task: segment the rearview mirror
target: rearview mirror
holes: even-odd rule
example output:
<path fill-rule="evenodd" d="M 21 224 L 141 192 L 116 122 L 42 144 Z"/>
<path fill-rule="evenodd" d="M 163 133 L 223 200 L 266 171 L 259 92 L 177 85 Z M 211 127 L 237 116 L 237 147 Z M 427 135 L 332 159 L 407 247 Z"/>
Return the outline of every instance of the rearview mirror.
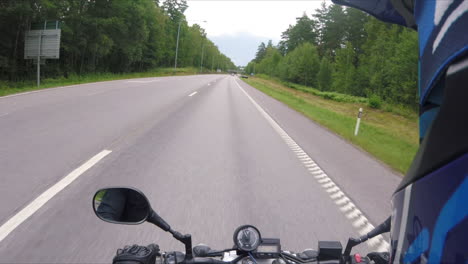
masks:
<path fill-rule="evenodd" d="M 146 221 L 152 211 L 149 202 L 143 193 L 137 190 L 129 188 L 108 188 L 97 191 L 93 198 L 93 209 L 97 216 L 102 220 L 107 222 L 123 224 L 140 224 Z"/>

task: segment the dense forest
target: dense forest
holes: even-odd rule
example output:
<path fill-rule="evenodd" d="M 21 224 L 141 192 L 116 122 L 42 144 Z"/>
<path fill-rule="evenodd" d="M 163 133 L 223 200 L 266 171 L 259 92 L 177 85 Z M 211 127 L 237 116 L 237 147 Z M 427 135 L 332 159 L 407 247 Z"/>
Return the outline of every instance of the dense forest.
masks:
<path fill-rule="evenodd" d="M 350 8 L 344 8 L 338 5 L 326 5 L 324 1 L 311 17 L 306 14 L 297 18 L 296 25 L 290 25 L 282 35 L 282 39 L 278 45 L 261 43 L 255 59 L 249 63 L 245 69 L 246 73 L 260 73 L 279 78 L 285 81 L 296 83 L 316 88 L 325 91 L 331 91 L 382 100 L 389 103 L 402 105 L 416 109 L 418 93 L 417 87 L 418 61 L 417 32 L 402 27 L 381 22 L 374 18 L 358 10 Z"/>
<path fill-rule="evenodd" d="M 180 24 L 180 37 L 177 67 L 195 67 L 200 68 L 203 61 L 203 70 L 207 71 L 219 68 L 223 70 L 231 69 L 235 67 L 231 60 L 220 52 L 213 42 L 207 39 L 204 29 L 198 24 L 189 26 L 184 14 L 187 7 L 186 0 L 166 0 L 162 3 L 158 0 L 120 0 L 116 1 L 90 0 L 1 0 L 0 5 L 0 79 L 13 82 L 35 78 L 35 67 L 32 60 L 24 60 L 24 45 L 25 33 L 33 23 L 42 23 L 46 21 L 59 21 L 61 26 L 61 47 L 59 60 L 48 60 L 43 70 L 43 77 L 56 77 L 77 74 L 108 72 L 118 73 L 144 71 L 158 67 L 174 67 L 177 35 Z"/>

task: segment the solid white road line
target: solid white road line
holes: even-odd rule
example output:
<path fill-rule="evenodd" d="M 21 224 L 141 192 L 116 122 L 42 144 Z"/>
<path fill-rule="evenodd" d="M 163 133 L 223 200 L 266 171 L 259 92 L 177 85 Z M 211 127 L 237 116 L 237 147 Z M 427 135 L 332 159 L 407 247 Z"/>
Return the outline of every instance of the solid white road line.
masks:
<path fill-rule="evenodd" d="M 103 150 L 79 167 L 70 173 L 58 182 L 43 193 L 28 205 L 10 219 L 0 227 L 0 242 L 5 238 L 17 227 L 38 210 L 52 198 L 58 193 L 70 184 L 90 168 L 96 164 L 105 157 L 113 151 L 107 150 Z"/>
<path fill-rule="evenodd" d="M 160 80 L 149 80 L 145 81 L 141 80 L 130 80 L 132 81 L 127 81 L 127 83 L 148 83 L 157 82 Z"/>
<path fill-rule="evenodd" d="M 13 97 L 25 95 L 30 94 L 42 92 L 49 90 L 55 89 L 57 88 L 48 88 L 46 89 L 34 91 L 26 92 L 15 94 L 5 96 L 1 96 L 0 99 Z"/>
<path fill-rule="evenodd" d="M 196 91 L 192 93 L 188 96 L 191 97 L 198 93 L 197 91 Z"/>
<path fill-rule="evenodd" d="M 106 90 L 104 91 L 99 91 L 87 94 L 86 96 L 92 96 L 102 94 L 108 92 L 110 92 Z"/>
<path fill-rule="evenodd" d="M 37 93 L 47 92 L 52 91 L 57 89 L 74 87 L 79 86 L 84 86 L 97 84 L 102 83 L 112 82 L 119 81 L 126 81 L 124 80 L 113 80 L 111 81 L 102 81 L 87 83 L 78 84 L 62 86 L 49 88 L 46 88 L 38 90 L 20 93 L 9 95 L 4 96 L 0 96 L 0 99 L 8 98 Z M 158 82 L 161 80 L 153 80 L 151 81 L 127 81 L 127 83 L 130 82 L 136 82 L 145 83 L 154 82 Z"/>
<path fill-rule="evenodd" d="M 3 117 L 9 114 L 10 113 L 3 113 L 5 114 L 0 114 L 0 117 Z"/>
<path fill-rule="evenodd" d="M 93 82 L 91 83 L 87 83 L 71 85 L 63 86 L 48 88 L 43 88 L 43 89 L 26 92 L 9 95 L 4 96 L 0 96 L 0 99 L 8 98 L 13 97 L 21 96 L 30 94 L 47 92 L 56 90 L 58 89 L 67 88 L 79 86 L 83 86 L 90 85 L 98 83 L 99 82 Z"/>
<path fill-rule="evenodd" d="M 302 153 L 297 155 L 300 162 L 308 169 L 309 173 L 317 179 L 318 183 L 322 186 L 339 208 L 345 215 L 346 218 L 352 220 L 352 225 L 356 227 L 362 236 L 372 230 L 374 227 L 357 207 L 344 193 L 312 159 L 302 149 L 259 104 L 241 87 L 237 81 L 235 81 L 240 90 L 242 91 L 274 129 L 283 139 L 293 152 L 297 152 Z M 367 241 L 367 244 L 372 247 L 376 247 L 382 251 L 388 251 L 390 244 L 383 239 L 383 236 L 379 235 L 374 239 Z M 310 168 L 309 164 L 314 164 L 314 166 Z"/>

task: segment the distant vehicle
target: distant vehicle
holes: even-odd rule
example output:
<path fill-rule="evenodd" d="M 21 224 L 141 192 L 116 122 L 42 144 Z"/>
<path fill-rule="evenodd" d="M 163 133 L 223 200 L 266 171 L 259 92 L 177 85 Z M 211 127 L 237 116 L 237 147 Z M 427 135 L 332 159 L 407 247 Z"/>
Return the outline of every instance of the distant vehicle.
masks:
<path fill-rule="evenodd" d="M 248 79 L 249 77 L 246 75 L 241 75 L 241 79 L 242 78 Z"/>

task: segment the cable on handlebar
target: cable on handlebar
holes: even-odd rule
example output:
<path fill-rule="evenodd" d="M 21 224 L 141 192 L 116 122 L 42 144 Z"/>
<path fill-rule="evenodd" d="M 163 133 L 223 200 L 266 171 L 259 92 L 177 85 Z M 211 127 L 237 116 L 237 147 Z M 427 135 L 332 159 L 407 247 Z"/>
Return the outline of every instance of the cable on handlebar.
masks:
<path fill-rule="evenodd" d="M 316 262 L 315 260 L 310 260 L 306 261 L 299 258 L 293 255 L 288 253 L 283 252 L 279 254 L 283 259 L 287 260 L 291 260 L 295 262 L 303 263 L 307 263 Z"/>
<path fill-rule="evenodd" d="M 257 264 L 257 261 L 256 260 L 251 253 L 252 252 L 248 252 L 248 254 L 255 264 Z"/>

